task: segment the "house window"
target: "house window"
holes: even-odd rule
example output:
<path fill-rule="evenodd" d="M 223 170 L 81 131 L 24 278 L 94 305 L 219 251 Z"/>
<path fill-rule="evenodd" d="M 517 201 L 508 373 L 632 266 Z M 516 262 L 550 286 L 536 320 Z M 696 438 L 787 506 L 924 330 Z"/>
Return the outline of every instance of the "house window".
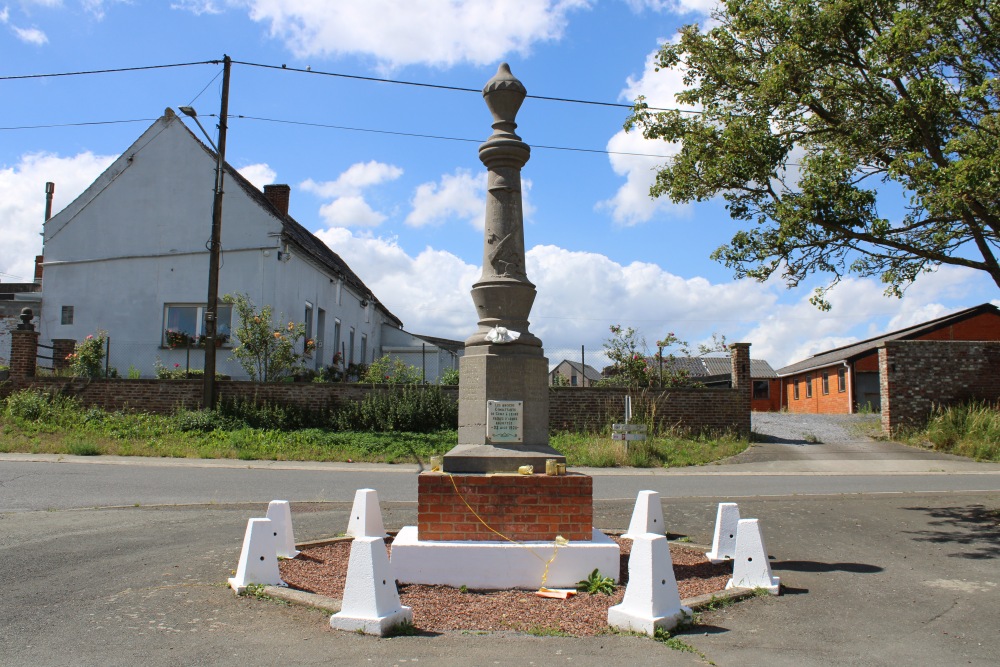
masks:
<path fill-rule="evenodd" d="M 200 340 L 205 334 L 205 317 L 206 307 L 202 305 L 178 304 L 166 304 L 164 308 L 164 323 L 161 344 L 165 347 L 179 347 L 198 346 Z M 217 337 L 224 344 L 230 344 L 232 316 L 232 307 L 228 305 L 219 305 L 217 309 Z"/>
<path fill-rule="evenodd" d="M 752 395 L 753 399 L 769 399 L 769 390 L 770 382 L 767 380 L 753 380 L 753 393 Z"/>
<path fill-rule="evenodd" d="M 843 366 L 838 369 L 838 392 L 846 392 L 846 370 Z"/>
<path fill-rule="evenodd" d="M 348 352 L 348 363 L 353 365 L 354 361 L 355 332 L 355 330 L 352 326 L 349 333 L 349 339 L 348 343 L 349 347 Z"/>
<path fill-rule="evenodd" d="M 808 373 L 805 377 L 806 398 L 812 398 L 812 375 Z"/>
<path fill-rule="evenodd" d="M 368 343 L 367 334 L 361 334 L 361 351 L 360 358 L 361 362 L 364 363 L 367 357 L 367 347 Z"/>
<path fill-rule="evenodd" d="M 313 304 L 307 301 L 305 304 L 304 321 L 305 335 L 305 339 L 303 342 L 305 356 L 311 356 L 311 352 L 309 347 L 306 342 L 313 337 Z"/>
<path fill-rule="evenodd" d="M 800 396 L 799 391 L 799 381 L 796 379 L 793 383 L 793 396 L 794 400 L 799 400 Z"/>
<path fill-rule="evenodd" d="M 341 353 L 341 362 L 343 362 L 343 356 L 341 346 L 341 322 L 339 319 L 335 319 L 334 326 L 334 355 Z"/>
<path fill-rule="evenodd" d="M 574 375 L 571 376 L 571 386 L 575 387 L 578 386 L 578 376 L 574 374 Z"/>
<path fill-rule="evenodd" d="M 822 371 L 822 394 L 829 394 L 829 375 L 827 370 Z"/>
<path fill-rule="evenodd" d="M 74 321 L 74 306 L 67 306 L 65 305 L 61 307 L 61 325 L 72 325 Z"/>

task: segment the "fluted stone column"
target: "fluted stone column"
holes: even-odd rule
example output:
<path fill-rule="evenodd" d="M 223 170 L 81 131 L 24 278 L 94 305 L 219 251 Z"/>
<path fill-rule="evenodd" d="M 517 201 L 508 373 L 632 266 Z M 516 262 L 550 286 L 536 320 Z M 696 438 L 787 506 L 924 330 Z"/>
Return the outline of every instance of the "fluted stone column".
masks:
<path fill-rule="evenodd" d="M 493 119 L 493 135 L 479 147 L 479 155 L 488 172 L 482 275 L 470 292 L 479 317 L 478 330 L 466 340 L 465 354 L 460 361 L 458 446 L 445 455 L 444 466 L 446 472 L 514 472 L 520 465 L 534 464 L 536 472 L 544 472 L 545 459 L 554 458 L 563 463 L 566 459 L 548 444 L 548 365 L 540 339 L 530 333 L 528 318 L 537 291 L 526 275 L 520 171 L 530 157 L 530 148 L 515 132 L 515 118 L 527 91 L 504 62 L 482 92 Z M 492 401 L 506 402 L 507 412 L 520 418 L 520 438 L 513 442 L 509 434 L 501 439 L 487 427 L 488 404 Z M 519 334 L 511 342 L 491 342 L 486 335 L 498 328 Z"/>

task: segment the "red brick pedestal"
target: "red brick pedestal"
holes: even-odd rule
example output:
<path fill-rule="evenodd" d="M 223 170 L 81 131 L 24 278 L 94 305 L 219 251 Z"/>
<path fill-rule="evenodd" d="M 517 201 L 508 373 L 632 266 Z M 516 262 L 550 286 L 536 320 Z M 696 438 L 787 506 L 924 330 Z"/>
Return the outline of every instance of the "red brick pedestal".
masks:
<path fill-rule="evenodd" d="M 418 536 L 421 541 L 495 541 L 503 539 L 480 522 L 475 513 L 493 529 L 511 540 L 524 541 L 553 541 L 557 535 L 572 541 L 588 541 L 592 540 L 593 510 L 592 477 L 571 473 L 564 476 L 500 474 L 450 474 L 426 472 L 418 477 Z"/>

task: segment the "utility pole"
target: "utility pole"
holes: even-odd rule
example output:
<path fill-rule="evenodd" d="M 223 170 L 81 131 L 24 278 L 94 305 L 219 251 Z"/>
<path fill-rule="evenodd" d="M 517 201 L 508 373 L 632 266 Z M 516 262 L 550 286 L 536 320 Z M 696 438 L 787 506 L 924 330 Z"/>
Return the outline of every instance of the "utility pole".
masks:
<path fill-rule="evenodd" d="M 231 63 L 231 57 L 224 55 L 224 64 L 221 105 L 218 129 L 217 162 L 215 188 L 213 204 L 211 239 L 209 245 L 209 253 L 210 257 L 207 301 L 205 315 L 205 352 L 203 398 L 203 409 L 213 409 L 216 405 L 216 351 L 219 275 L 220 266 L 223 189 L 229 95 Z"/>

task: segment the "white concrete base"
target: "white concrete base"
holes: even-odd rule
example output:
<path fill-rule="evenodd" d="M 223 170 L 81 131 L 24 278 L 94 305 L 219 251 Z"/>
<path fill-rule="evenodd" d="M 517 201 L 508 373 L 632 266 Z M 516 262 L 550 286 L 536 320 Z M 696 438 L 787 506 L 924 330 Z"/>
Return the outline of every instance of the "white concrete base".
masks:
<path fill-rule="evenodd" d="M 741 519 L 738 526 L 737 539 L 734 561 L 734 574 L 727 584 L 726 588 L 742 587 L 747 588 L 762 588 L 774 595 L 778 595 L 780 590 L 780 578 L 772 576 L 770 564 L 760 527 L 757 519 Z"/>
<path fill-rule="evenodd" d="M 738 503 L 719 503 L 711 551 L 705 555 L 713 563 L 720 563 L 733 558 L 735 553 L 738 525 L 740 518 Z"/>
<path fill-rule="evenodd" d="M 289 501 L 281 500 L 274 500 L 269 503 L 266 517 L 272 521 L 272 529 L 276 542 L 276 557 L 281 558 L 294 558 L 300 553 L 295 547 Z"/>
<path fill-rule="evenodd" d="M 631 539 L 639 535 L 650 534 L 666 535 L 666 531 L 659 493 L 654 491 L 644 490 L 639 492 L 628 529 L 621 537 Z"/>
<path fill-rule="evenodd" d="M 513 589 L 536 590 L 542 586 L 546 563 L 555 556 L 549 566 L 544 586 L 550 588 L 575 588 L 577 583 L 590 575 L 595 568 L 603 575 L 618 581 L 620 573 L 620 551 L 616 542 L 594 528 L 592 542 L 576 541 L 558 547 L 552 542 L 511 543 L 504 541 L 419 541 L 416 526 L 408 526 L 401 529 L 391 545 L 391 562 L 394 574 L 401 583 L 413 583 L 459 587 L 464 585 L 471 589 Z"/>
<path fill-rule="evenodd" d="M 249 584 L 275 585 L 286 586 L 280 578 L 276 554 L 276 543 L 271 520 L 264 518 L 253 518 L 248 521 L 236 575 L 227 581 L 237 594 L 243 593 Z"/>
<path fill-rule="evenodd" d="M 384 527 L 377 492 L 373 489 L 358 489 L 356 493 L 348 526 L 345 534 L 350 537 L 376 537 L 383 538 L 387 537 Z"/>
<path fill-rule="evenodd" d="M 361 631 L 365 633 L 383 636 L 394 627 L 404 622 L 412 622 L 412 608 L 402 607 L 383 539 L 379 537 L 360 537 L 353 540 L 350 555 L 341 611 L 330 617 L 330 628 L 351 631 Z"/>
<path fill-rule="evenodd" d="M 608 625 L 622 630 L 643 633 L 653 636 L 657 628 L 668 630 L 692 615 L 691 609 L 681 605 L 677 584 L 667 541 L 665 535 L 646 534 L 634 536 L 629 562 L 629 580 L 622 603 L 608 609 Z"/>

